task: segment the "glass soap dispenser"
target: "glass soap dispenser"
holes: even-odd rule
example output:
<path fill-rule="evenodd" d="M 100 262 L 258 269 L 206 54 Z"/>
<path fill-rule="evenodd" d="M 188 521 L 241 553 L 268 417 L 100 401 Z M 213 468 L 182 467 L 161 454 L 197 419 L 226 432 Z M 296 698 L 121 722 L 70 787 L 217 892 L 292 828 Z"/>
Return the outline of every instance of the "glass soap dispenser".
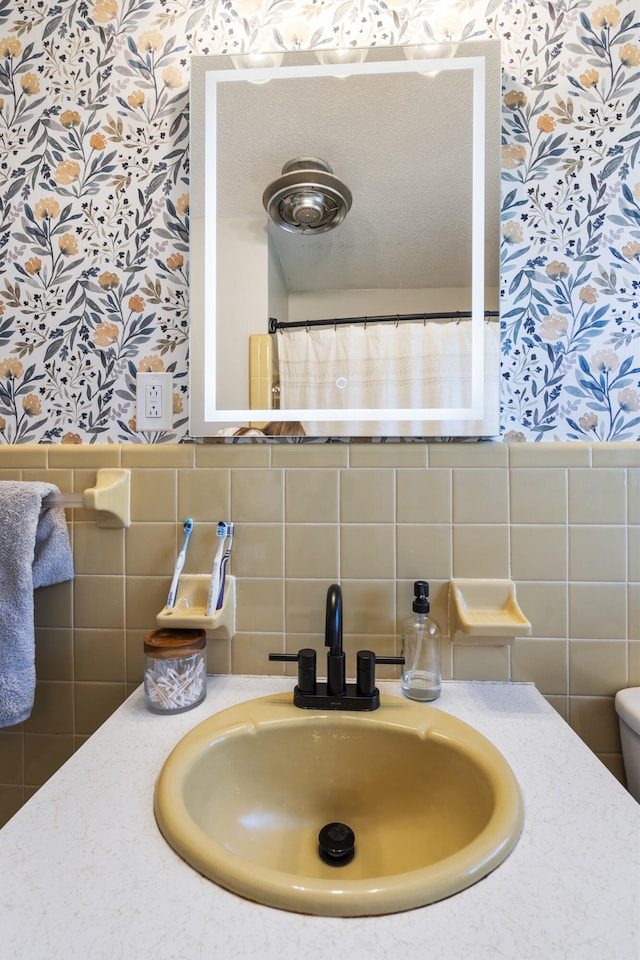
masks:
<path fill-rule="evenodd" d="M 429 585 L 426 581 L 421 580 L 414 582 L 413 614 L 402 623 L 402 654 L 405 659 L 402 675 L 401 687 L 403 695 L 413 700 L 426 702 L 436 700 L 441 694 L 441 631 L 439 625 L 428 616 L 430 608 L 428 597 L 429 593 Z"/>

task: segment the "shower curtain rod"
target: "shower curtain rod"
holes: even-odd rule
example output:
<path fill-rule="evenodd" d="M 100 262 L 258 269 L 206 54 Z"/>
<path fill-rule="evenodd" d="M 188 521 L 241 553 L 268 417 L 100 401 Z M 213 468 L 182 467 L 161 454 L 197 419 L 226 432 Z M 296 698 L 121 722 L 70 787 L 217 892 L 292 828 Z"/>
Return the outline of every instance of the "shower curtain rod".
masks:
<path fill-rule="evenodd" d="M 454 311 L 452 312 L 419 313 L 353 317 L 347 318 L 310 320 L 306 321 L 280 321 L 275 318 L 269 318 L 268 332 L 272 334 L 280 330 L 298 328 L 308 328 L 322 326 L 333 326 L 351 324 L 362 324 L 384 322 L 391 322 L 439 320 L 451 320 L 470 319 L 473 314 L 469 311 Z M 499 311 L 484 311 L 485 318 L 499 317 Z"/>

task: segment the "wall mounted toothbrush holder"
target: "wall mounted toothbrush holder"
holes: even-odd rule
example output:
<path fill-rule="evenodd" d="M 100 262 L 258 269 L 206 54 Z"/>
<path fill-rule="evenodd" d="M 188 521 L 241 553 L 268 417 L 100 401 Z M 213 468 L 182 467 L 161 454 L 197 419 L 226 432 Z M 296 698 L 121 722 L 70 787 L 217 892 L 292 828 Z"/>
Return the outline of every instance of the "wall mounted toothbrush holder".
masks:
<path fill-rule="evenodd" d="M 531 636 L 532 626 L 517 603 L 515 585 L 512 580 L 469 580 L 451 580 L 449 590 L 449 617 L 451 641 L 457 643 L 488 645 L 511 645 L 515 637 Z"/>
<path fill-rule="evenodd" d="M 170 608 L 164 607 L 156 616 L 157 626 L 165 628 L 177 628 L 204 629 L 208 640 L 213 636 L 230 640 L 235 632 L 236 588 L 236 581 L 233 575 L 226 575 L 222 607 L 212 615 L 206 615 L 206 606 L 211 578 L 211 574 L 187 574 L 180 577 L 175 607 Z"/>

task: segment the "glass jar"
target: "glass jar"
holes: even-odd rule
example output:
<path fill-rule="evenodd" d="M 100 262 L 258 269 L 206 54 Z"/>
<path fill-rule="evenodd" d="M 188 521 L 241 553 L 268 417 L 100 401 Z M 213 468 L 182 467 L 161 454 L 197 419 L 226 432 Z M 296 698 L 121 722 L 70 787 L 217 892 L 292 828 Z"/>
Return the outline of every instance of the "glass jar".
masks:
<path fill-rule="evenodd" d="M 144 640 L 144 699 L 146 708 L 157 714 L 177 714 L 191 709 L 202 703 L 206 695 L 206 639 L 204 630 L 184 629 L 158 629 L 148 634 Z"/>

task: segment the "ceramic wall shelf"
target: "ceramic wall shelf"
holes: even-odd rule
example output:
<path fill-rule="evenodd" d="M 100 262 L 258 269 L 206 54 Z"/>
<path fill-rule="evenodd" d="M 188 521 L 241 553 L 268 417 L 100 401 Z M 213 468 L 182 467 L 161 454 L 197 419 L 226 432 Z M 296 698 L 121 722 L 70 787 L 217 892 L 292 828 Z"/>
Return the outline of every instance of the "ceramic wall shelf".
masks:
<path fill-rule="evenodd" d="M 450 581 L 449 596 L 449 610 L 450 634 L 452 642 L 485 645 L 510 645 L 516 637 L 530 636 L 532 632 L 531 624 L 520 609 L 516 597 L 515 584 L 510 580 L 455 579 Z"/>

